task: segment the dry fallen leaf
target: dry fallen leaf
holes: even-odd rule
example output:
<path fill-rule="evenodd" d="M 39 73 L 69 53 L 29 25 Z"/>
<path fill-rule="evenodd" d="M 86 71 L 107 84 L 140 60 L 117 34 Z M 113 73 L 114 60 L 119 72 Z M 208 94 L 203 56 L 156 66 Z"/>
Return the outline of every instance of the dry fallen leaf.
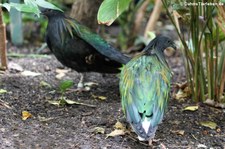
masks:
<path fill-rule="evenodd" d="M 19 64 L 11 62 L 9 62 L 8 65 L 9 72 L 10 71 L 22 72 L 23 70 L 22 66 L 19 65 Z"/>
<path fill-rule="evenodd" d="M 90 87 L 95 85 L 96 87 L 98 84 L 99 83 L 91 82 L 86 82 L 85 81 L 84 86 L 89 86 Z"/>
<path fill-rule="evenodd" d="M 105 133 L 105 128 L 100 127 L 96 127 L 92 129 L 91 132 L 103 134 Z"/>
<path fill-rule="evenodd" d="M 60 105 L 60 101 L 58 99 L 57 101 L 53 100 L 48 100 L 48 103 L 54 105 L 59 106 Z"/>
<path fill-rule="evenodd" d="M 65 97 L 61 97 L 61 99 L 56 101 L 57 100 L 48 100 L 49 103 L 53 105 L 60 106 L 62 106 L 66 104 L 73 105 L 73 104 L 86 106 L 90 107 L 94 107 L 93 108 L 97 106 L 95 105 L 93 105 L 79 102 L 67 99 Z"/>
<path fill-rule="evenodd" d="M 125 130 L 126 129 L 121 122 L 117 121 L 115 125 L 114 126 L 115 129 L 120 129 Z"/>
<path fill-rule="evenodd" d="M 67 74 L 65 73 L 67 73 L 71 70 L 63 69 L 56 69 L 56 74 L 57 72 L 56 78 L 60 80 Z"/>
<path fill-rule="evenodd" d="M 52 117 L 48 118 L 40 116 L 38 116 L 38 120 L 42 122 L 44 122 L 49 121 L 54 119 L 56 119 Z"/>
<path fill-rule="evenodd" d="M 201 121 L 200 124 L 201 125 L 205 127 L 207 127 L 211 129 L 216 129 L 217 125 L 215 122 L 209 121 Z"/>
<path fill-rule="evenodd" d="M 171 132 L 176 134 L 179 135 L 184 135 L 185 131 L 183 130 L 172 130 Z"/>
<path fill-rule="evenodd" d="M 22 120 L 27 120 L 27 119 L 32 117 L 32 114 L 27 111 L 22 111 Z"/>
<path fill-rule="evenodd" d="M 207 148 L 207 146 L 203 144 L 199 144 L 198 143 L 197 148 Z"/>
<path fill-rule="evenodd" d="M 170 121 L 168 122 L 174 125 L 178 125 L 182 122 L 181 121 L 175 120 L 174 121 Z"/>
<path fill-rule="evenodd" d="M 96 107 L 96 105 L 93 105 L 79 102 L 71 100 L 65 99 L 65 102 L 68 104 L 73 104 L 86 106 L 91 107 Z"/>
<path fill-rule="evenodd" d="M 8 93 L 7 92 L 7 90 L 1 89 L 0 90 L 0 94 Z"/>
<path fill-rule="evenodd" d="M 173 99 L 174 98 L 178 100 L 182 100 L 191 96 L 191 91 L 190 87 L 189 87 L 187 82 L 182 82 L 184 83 L 177 83 L 173 84 L 176 86 L 174 87 L 178 89 L 178 92 L 177 93 L 173 95 Z"/>
<path fill-rule="evenodd" d="M 106 135 L 106 138 L 111 137 L 119 136 L 124 135 L 125 135 L 125 131 L 120 129 L 116 129 L 110 133 Z"/>
<path fill-rule="evenodd" d="M 21 75 L 26 76 L 34 77 L 39 76 L 42 74 L 40 73 L 34 72 L 25 70 L 25 71 L 22 72 Z"/>
<path fill-rule="evenodd" d="M 0 106 L 3 106 L 9 109 L 11 109 L 13 108 L 8 105 L 10 104 L 0 99 Z"/>
<path fill-rule="evenodd" d="M 188 88 L 188 82 L 186 81 L 181 83 L 177 83 L 173 84 L 176 86 L 174 87 L 180 89 L 184 90 L 187 86 Z"/>
<path fill-rule="evenodd" d="M 225 104 L 224 103 L 220 103 L 213 101 L 215 100 L 207 99 L 204 103 L 211 106 L 219 108 L 225 109 Z M 221 99 L 225 98 L 223 96 L 222 95 Z"/>
<path fill-rule="evenodd" d="M 115 125 L 113 127 L 116 129 L 114 130 L 110 133 L 106 135 L 106 138 L 111 137 L 119 136 L 124 135 L 125 135 L 126 131 L 126 129 L 121 122 L 117 121 Z"/>
<path fill-rule="evenodd" d="M 187 107 L 186 107 L 182 110 L 185 111 L 194 111 L 198 110 L 198 106 L 189 106 Z"/>
<path fill-rule="evenodd" d="M 104 96 L 99 96 L 93 95 L 92 94 L 93 98 L 102 100 L 106 100 L 108 98 Z"/>
<path fill-rule="evenodd" d="M 175 99 L 180 100 L 184 99 L 190 96 L 191 95 L 187 93 L 180 89 L 179 89 L 177 93 L 174 95 L 173 96 Z"/>
<path fill-rule="evenodd" d="M 65 74 L 69 72 L 71 70 L 67 69 L 56 69 L 56 73 L 64 73 Z"/>
<path fill-rule="evenodd" d="M 44 81 L 41 81 L 40 84 L 41 88 L 42 87 L 52 88 L 52 86 L 48 83 Z"/>
<path fill-rule="evenodd" d="M 56 75 L 56 78 L 60 80 L 66 75 L 64 73 L 60 73 Z"/>

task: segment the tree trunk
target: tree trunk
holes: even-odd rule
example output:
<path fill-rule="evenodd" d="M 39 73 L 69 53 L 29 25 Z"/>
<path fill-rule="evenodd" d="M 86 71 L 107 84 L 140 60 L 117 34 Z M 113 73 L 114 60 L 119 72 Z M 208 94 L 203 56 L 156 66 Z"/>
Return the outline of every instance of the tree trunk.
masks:
<path fill-rule="evenodd" d="M 78 21 L 84 25 L 90 28 L 95 32 L 98 26 L 97 17 L 97 13 L 100 5 L 103 0 L 75 0 L 73 4 L 70 16 Z"/>
<path fill-rule="evenodd" d="M 6 33 L 5 26 L 3 22 L 2 16 L 3 14 L 1 6 L 0 9 L 0 48 L 1 64 L 1 69 L 7 69 L 7 64 L 6 49 Z"/>

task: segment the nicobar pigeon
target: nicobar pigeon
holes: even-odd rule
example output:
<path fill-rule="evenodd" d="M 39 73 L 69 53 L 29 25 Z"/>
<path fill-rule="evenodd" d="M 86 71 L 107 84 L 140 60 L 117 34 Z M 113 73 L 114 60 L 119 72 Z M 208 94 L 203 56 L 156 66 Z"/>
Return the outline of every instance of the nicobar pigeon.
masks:
<path fill-rule="evenodd" d="M 137 135 L 140 141 L 149 141 L 149 145 L 151 145 L 157 129 L 158 124 L 162 121 L 169 98 L 170 87 L 171 79 L 171 71 L 165 59 L 164 54 L 164 49 L 169 48 L 177 49 L 173 41 L 166 37 L 162 36 L 158 36 L 152 40 L 149 44 L 139 55 L 135 57 L 125 65 L 123 66 L 120 77 L 120 89 L 122 108 L 127 120 L 130 124 Z"/>
<path fill-rule="evenodd" d="M 89 72 L 112 73 L 119 73 L 122 66 L 122 64 L 126 64 L 130 59 L 130 58 L 124 55 L 108 43 L 98 35 L 94 33 L 88 28 L 81 24 L 77 21 L 64 15 L 64 13 L 58 10 L 56 10 L 41 8 L 41 13 L 48 18 L 48 22 L 46 34 L 46 41 L 48 46 L 51 51 L 55 56 L 62 64 L 79 72 Z M 83 87 L 83 74 L 78 85 L 78 89 Z"/>

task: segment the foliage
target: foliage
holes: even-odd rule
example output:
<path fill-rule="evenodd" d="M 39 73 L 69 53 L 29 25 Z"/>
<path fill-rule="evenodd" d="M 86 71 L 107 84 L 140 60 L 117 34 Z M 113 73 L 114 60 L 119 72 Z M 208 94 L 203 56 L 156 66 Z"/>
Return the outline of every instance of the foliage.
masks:
<path fill-rule="evenodd" d="M 133 43 L 135 38 L 132 34 L 134 33 L 132 29 L 134 27 L 135 13 L 136 11 L 134 10 L 135 8 L 134 4 L 132 2 L 131 5 L 130 5 L 128 10 L 123 13 L 123 14 L 119 16 L 117 20 L 121 28 L 121 32 L 120 30 L 119 34 L 117 38 L 117 41 L 121 49 L 124 50 L 128 49 L 132 43 Z"/>
<path fill-rule="evenodd" d="M 0 7 L 5 7 L 9 12 L 11 8 L 14 8 L 18 10 L 19 11 L 29 13 L 33 13 L 37 15 L 38 16 L 40 16 L 40 12 L 39 7 L 53 9 L 63 11 L 54 5 L 44 0 L 24 0 L 24 3 L 23 4 L 13 3 L 14 2 L 6 3 L 0 3 Z"/>
<path fill-rule="evenodd" d="M 121 30 L 118 36 L 117 37 L 117 41 L 119 46 L 121 50 L 126 50 L 130 47 L 132 47 L 137 36 L 137 32 L 134 32 L 135 25 L 135 21 L 138 9 L 139 9 L 145 0 L 139 0 L 136 4 L 135 1 L 130 1 L 130 0 L 125 2 L 125 1 L 105 0 L 100 7 L 98 13 L 98 22 L 104 24 L 111 25 L 115 20 L 116 18 L 121 28 Z"/>
<path fill-rule="evenodd" d="M 73 86 L 73 81 L 71 80 L 64 80 L 66 81 L 62 81 L 59 86 L 60 91 L 61 93 L 65 93 L 65 91 Z"/>
<path fill-rule="evenodd" d="M 9 14 L 7 13 L 3 13 L 3 21 L 5 24 L 9 24 L 10 22 Z"/>
<path fill-rule="evenodd" d="M 129 4 L 132 1 L 130 0 L 104 0 L 101 5 L 98 12 L 97 19 L 98 17 L 98 22 L 102 24 L 111 25 L 118 16 L 124 11 L 128 8 Z"/>
<path fill-rule="evenodd" d="M 192 90 L 194 101 L 200 101 L 213 100 L 217 102 L 225 103 L 224 95 L 225 73 L 225 64 L 224 60 L 225 50 L 222 45 L 225 35 L 225 31 L 222 33 L 222 27 L 224 28 L 225 23 L 224 19 L 220 19 L 222 25 L 219 24 L 217 20 L 223 16 L 225 19 L 225 10 L 223 7 L 223 11 L 217 12 L 224 6 L 218 6 L 200 5 L 200 4 L 193 6 L 194 5 L 185 6 L 184 1 L 175 0 L 175 4 L 172 10 L 170 9 L 172 4 L 165 0 L 162 1 L 166 9 L 168 15 L 170 19 L 175 27 L 183 46 L 182 52 L 184 57 L 186 72 L 188 78 L 189 84 Z M 188 29 L 187 38 L 181 30 L 185 27 Z M 208 3 L 216 3 L 212 0 L 209 0 Z M 193 1 L 197 3 L 199 1 Z"/>

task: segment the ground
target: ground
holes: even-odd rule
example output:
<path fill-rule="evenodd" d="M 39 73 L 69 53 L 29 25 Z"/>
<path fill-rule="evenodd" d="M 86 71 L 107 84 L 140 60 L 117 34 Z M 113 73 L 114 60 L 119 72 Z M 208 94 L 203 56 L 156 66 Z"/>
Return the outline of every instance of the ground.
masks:
<path fill-rule="evenodd" d="M 0 95 L 0 144 L 1 148 L 17 148 L 54 149 L 71 148 L 90 149 L 141 149 L 149 148 L 146 142 L 139 142 L 133 132 L 129 131 L 125 135 L 106 138 L 106 134 L 108 134 L 114 130 L 114 126 L 117 121 L 121 122 L 125 126 L 129 129 L 129 125 L 125 121 L 121 108 L 118 86 L 118 77 L 114 74 L 110 74 L 88 73 L 86 81 L 97 82 L 98 86 L 93 86 L 89 92 L 68 92 L 64 94 L 68 99 L 88 104 L 95 105 L 95 107 L 91 107 L 84 105 L 74 105 L 56 106 L 49 103 L 48 100 L 56 100 L 60 98 L 58 87 L 60 80 L 56 78 L 56 68 L 64 68 L 52 55 L 45 58 L 41 57 L 32 58 L 34 57 L 10 58 L 8 62 L 20 65 L 25 70 L 41 73 L 41 75 L 34 77 L 22 75 L 20 71 L 11 69 L 1 75 L 0 89 L 4 89 L 8 92 Z M 155 138 L 158 141 L 153 143 L 153 148 L 210 148 L 221 149 L 225 148 L 225 110 L 210 107 L 202 103 L 195 103 L 188 99 L 179 101 L 171 97 L 167 111 L 163 121 L 159 126 Z M 169 63 L 174 73 L 173 79 L 173 83 L 178 82 L 184 82 L 183 66 L 180 57 L 175 58 L 169 58 Z M 70 70 L 62 79 L 71 79 L 75 82 L 74 89 L 80 77 L 77 72 Z M 200 121 L 211 121 L 217 123 L 216 129 L 212 129 L 200 125 Z M 191 105 L 198 105 L 199 109 L 195 111 L 183 111 L 184 107 Z M 32 115 L 32 117 L 22 121 L 21 111 L 29 111 Z M 103 133 L 98 133 L 93 130 L 97 127 L 103 128 L 106 131 Z M 43 80 L 53 87 L 40 85 Z M 108 98 L 105 100 L 96 99 L 96 96 L 103 96 Z M 171 94 L 177 92 L 173 84 Z"/>

